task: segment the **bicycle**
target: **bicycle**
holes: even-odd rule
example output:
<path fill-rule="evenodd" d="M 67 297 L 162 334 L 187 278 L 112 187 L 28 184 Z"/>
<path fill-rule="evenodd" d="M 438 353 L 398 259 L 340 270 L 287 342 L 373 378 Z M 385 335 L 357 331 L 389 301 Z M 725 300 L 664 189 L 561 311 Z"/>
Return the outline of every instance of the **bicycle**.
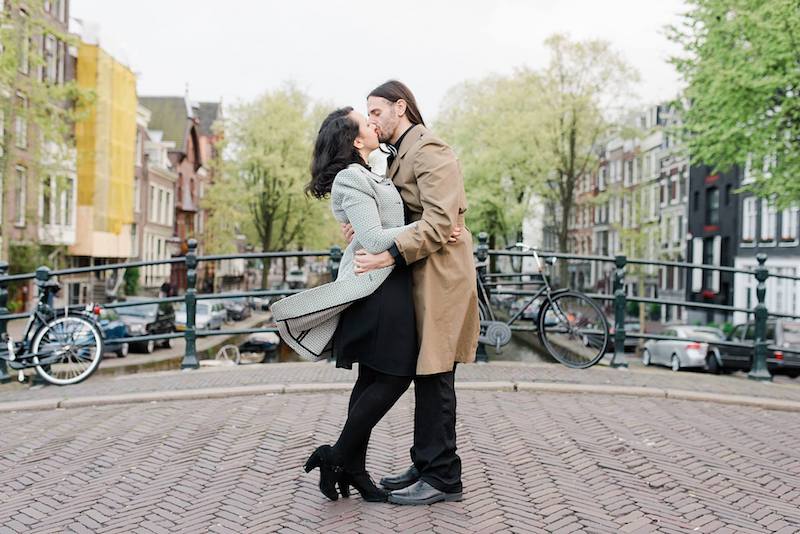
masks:
<path fill-rule="evenodd" d="M 20 382 L 24 381 L 24 369 L 34 368 L 37 374 L 48 383 L 56 385 L 69 385 L 76 384 L 91 376 L 100 364 L 104 348 L 102 333 L 91 313 L 99 313 L 99 307 L 90 304 L 87 310 L 71 310 L 66 306 L 63 311 L 53 309 L 53 299 L 60 289 L 60 285 L 56 280 L 36 281 L 39 292 L 39 300 L 26 325 L 22 341 L 14 341 L 6 332 L 0 340 L 6 350 L 0 353 L 0 358 L 6 361 L 9 368 L 18 372 L 18 378 Z"/>
<path fill-rule="evenodd" d="M 536 250 L 519 242 L 511 248 L 532 252 L 542 287 L 507 321 L 497 321 L 489 297 L 491 291 L 483 276 L 488 258 L 480 259 L 476 264 L 481 331 L 479 342 L 499 348 L 511 341 L 511 327 L 537 300 L 542 299 L 534 313 L 533 320 L 538 338 L 547 352 L 560 363 L 572 368 L 587 368 L 599 362 L 603 357 L 610 338 L 608 322 L 599 306 L 587 295 L 569 288 L 553 289 L 548 279 L 543 263 Z M 549 258 L 545 261 L 551 266 L 555 265 L 557 258 Z"/>

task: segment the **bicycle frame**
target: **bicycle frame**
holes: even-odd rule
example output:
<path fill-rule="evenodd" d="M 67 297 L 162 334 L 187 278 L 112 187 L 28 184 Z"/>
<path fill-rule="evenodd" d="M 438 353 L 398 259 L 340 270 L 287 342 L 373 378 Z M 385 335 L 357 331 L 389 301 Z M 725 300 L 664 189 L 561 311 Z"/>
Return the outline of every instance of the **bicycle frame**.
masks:
<path fill-rule="evenodd" d="M 547 298 L 544 300 L 549 300 L 553 292 L 545 271 L 543 264 L 536 250 L 521 243 L 517 243 L 515 247 L 531 251 L 535 260 L 538 272 L 541 276 L 543 285 L 510 319 L 504 322 L 509 326 L 516 322 L 535 301 L 544 295 Z M 487 312 L 491 321 L 497 321 L 489 297 L 489 292 L 480 276 L 478 278 L 479 297 L 484 303 Z"/>
<path fill-rule="evenodd" d="M 60 354 L 51 352 L 49 356 L 42 357 L 43 353 L 30 352 L 36 332 L 52 318 L 57 313 L 53 306 L 53 301 L 58 286 L 38 284 L 39 288 L 39 299 L 36 307 L 29 317 L 21 340 L 16 342 L 5 332 L 3 341 L 6 351 L 0 354 L 0 359 L 5 360 L 11 369 L 18 370 L 55 363 L 59 360 Z M 94 321 L 94 317 L 87 313 L 77 310 L 72 315 L 78 315 Z M 69 307 L 65 307 L 64 316 L 69 316 Z"/>

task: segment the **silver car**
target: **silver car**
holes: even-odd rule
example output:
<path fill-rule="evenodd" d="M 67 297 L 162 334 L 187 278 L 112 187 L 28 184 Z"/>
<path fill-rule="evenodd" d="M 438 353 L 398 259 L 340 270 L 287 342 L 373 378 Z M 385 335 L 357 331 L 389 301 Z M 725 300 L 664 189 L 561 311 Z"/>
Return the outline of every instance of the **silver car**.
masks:
<path fill-rule="evenodd" d="M 208 330 L 221 329 L 226 318 L 227 313 L 221 301 L 212 300 L 199 300 L 196 304 L 196 308 L 195 325 L 197 329 L 204 330 Z M 183 303 L 176 309 L 175 316 L 176 330 L 181 331 L 186 330 L 186 309 Z"/>
<path fill-rule="evenodd" d="M 642 361 L 644 365 L 667 365 L 674 371 L 678 371 L 684 368 L 704 368 L 706 361 L 706 357 L 710 343 L 724 339 L 724 333 L 717 328 L 693 326 L 674 326 L 666 329 L 661 335 L 679 338 L 674 340 L 649 340 L 645 343 L 642 353 Z"/>

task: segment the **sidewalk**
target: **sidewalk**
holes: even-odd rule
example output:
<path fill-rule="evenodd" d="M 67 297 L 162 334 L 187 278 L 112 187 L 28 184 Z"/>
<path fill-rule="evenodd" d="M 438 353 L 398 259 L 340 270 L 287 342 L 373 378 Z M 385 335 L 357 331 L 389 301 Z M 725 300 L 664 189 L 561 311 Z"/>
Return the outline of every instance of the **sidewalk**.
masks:
<path fill-rule="evenodd" d="M 363 502 L 358 495 L 330 503 L 317 490 L 318 473 L 305 474 L 300 467 L 315 445 L 332 442 L 344 421 L 353 374 L 324 363 L 274 364 L 93 378 L 71 388 L 0 387 L 0 407 L 16 402 L 63 402 L 72 408 L 2 413 L 0 470 L 0 533 L 35 532 L 234 532 L 337 533 L 428 532 L 611 533 L 628 532 L 791 533 L 800 525 L 800 416 L 794 412 L 725 403 L 734 398 L 800 404 L 798 381 L 762 385 L 741 378 L 646 369 L 624 370 L 596 368 L 579 372 L 558 366 L 499 363 L 458 367 L 458 446 L 463 461 L 464 501 L 413 508 Z M 407 392 L 373 432 L 367 467 L 375 477 L 406 468 L 413 432 L 413 394 Z M 681 400 L 680 395 L 714 399 L 726 401 Z"/>
<path fill-rule="evenodd" d="M 632 395 L 665 397 L 682 391 L 684 399 L 690 394 L 712 399 L 717 395 L 800 402 L 800 381 L 780 376 L 775 377 L 774 384 L 749 381 L 743 373 L 717 376 L 703 373 L 682 372 L 674 373 L 662 368 L 648 368 L 614 369 L 600 365 L 584 370 L 574 370 L 555 364 L 532 364 L 512 362 L 495 362 L 488 364 L 459 365 L 456 372 L 457 387 L 512 390 L 522 388 L 551 390 L 602 392 L 603 388 L 609 393 L 622 392 Z M 98 397 L 191 390 L 222 389 L 226 396 L 236 395 L 238 388 L 266 387 L 271 392 L 284 392 L 274 387 L 308 385 L 319 391 L 347 389 L 355 378 L 355 372 L 337 368 L 327 361 L 312 363 L 287 363 L 205 368 L 188 371 L 168 371 L 117 376 L 93 376 L 78 385 L 66 387 L 31 387 L 14 383 L 0 386 L 0 410 L 8 411 L 10 402 L 51 400 L 55 402 L 79 398 Z M 55 403 L 42 405 L 55 408 Z"/>

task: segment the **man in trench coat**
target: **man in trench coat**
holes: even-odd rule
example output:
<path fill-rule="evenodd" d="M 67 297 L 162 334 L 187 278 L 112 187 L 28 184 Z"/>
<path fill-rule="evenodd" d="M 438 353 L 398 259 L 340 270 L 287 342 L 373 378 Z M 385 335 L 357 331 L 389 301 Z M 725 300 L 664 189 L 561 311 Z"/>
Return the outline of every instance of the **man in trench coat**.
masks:
<path fill-rule="evenodd" d="M 389 81 L 375 89 L 367 99 L 370 122 L 378 127 L 380 140 L 387 143 L 392 153 L 389 158 L 388 175 L 399 190 L 407 210 L 406 223 L 417 221 L 416 227 L 397 236 L 391 250 L 377 255 L 361 254 L 355 258 L 356 272 L 397 264 L 409 264 L 413 270 L 414 299 L 420 347 L 415 380 L 415 406 L 414 444 L 411 450 L 412 466 L 402 474 L 383 478 L 381 484 L 392 491 L 389 501 L 399 504 L 430 504 L 434 502 L 460 500 L 462 492 L 460 459 L 456 453 L 456 403 L 454 376 L 456 362 L 474 362 L 479 332 L 479 319 L 472 239 L 464 224 L 464 214 L 467 208 L 463 179 L 457 158 L 449 146 L 435 136 L 425 127 L 412 93 L 401 82 Z M 448 238 L 457 227 L 464 229 L 457 243 L 448 245 Z"/>

